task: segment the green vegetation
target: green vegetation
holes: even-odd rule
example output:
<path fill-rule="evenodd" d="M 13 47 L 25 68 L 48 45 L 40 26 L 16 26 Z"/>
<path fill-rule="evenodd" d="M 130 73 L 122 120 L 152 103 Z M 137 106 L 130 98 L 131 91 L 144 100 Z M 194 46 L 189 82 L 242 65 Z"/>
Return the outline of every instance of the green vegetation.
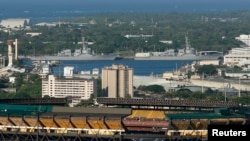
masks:
<path fill-rule="evenodd" d="M 221 101 L 225 101 L 225 94 L 216 90 L 211 90 L 213 89 L 209 88 L 203 93 L 200 91 L 191 91 L 190 89 L 183 87 L 181 87 L 172 92 L 166 92 L 163 86 L 159 85 L 150 85 L 146 86 L 138 86 L 134 94 L 136 96 L 134 97 L 150 98 L 176 99 L 195 100 L 202 100 Z M 226 98 L 226 101 L 234 101 L 243 104 L 250 104 L 250 95 L 246 92 L 242 91 L 242 97 L 239 98 L 238 95 L 232 96 Z"/>
<path fill-rule="evenodd" d="M 35 55 L 54 54 L 63 49 L 69 48 L 73 50 L 82 46 L 76 43 L 82 40 L 83 36 L 88 41 L 96 43 L 90 46 L 95 53 L 119 53 L 125 55 L 133 55 L 134 52 L 143 51 L 162 51 L 171 48 L 185 48 L 185 35 L 188 35 L 191 45 L 199 51 L 204 50 L 214 50 L 226 52 L 233 47 L 238 47 L 241 43 L 234 38 L 242 34 L 249 34 L 250 29 L 249 25 L 250 19 L 250 12 L 235 12 L 231 13 L 227 12 L 222 12 L 218 13 L 148 13 L 113 13 L 84 15 L 81 17 L 76 17 L 69 19 L 64 19 L 64 22 L 68 22 L 68 24 L 62 24 L 54 27 L 40 26 L 32 26 L 28 32 L 41 32 L 41 35 L 33 37 L 26 35 L 26 30 L 16 31 L 11 31 L 11 34 L 1 31 L 0 32 L 0 37 L 2 41 L 6 41 L 9 39 L 19 39 L 19 53 L 25 55 Z M 124 37 L 127 34 L 145 34 L 153 34 L 153 38 L 141 39 L 128 39 Z M 6 43 L 0 44 L 0 52 L 7 53 Z M 161 40 L 172 40 L 174 44 L 166 44 L 159 42 Z M 82 24 L 84 23 L 88 23 L 95 20 L 96 24 Z"/>
<path fill-rule="evenodd" d="M 207 75 L 211 76 L 212 75 L 216 75 L 218 73 L 217 70 L 216 66 L 212 65 L 201 65 L 203 66 L 198 66 L 197 71 L 198 74 L 201 75 Z"/>
<path fill-rule="evenodd" d="M 2 78 L 1 81 L 2 82 L 4 81 L 3 85 L 6 86 L 1 88 L 12 88 L 16 89 L 16 93 L 12 92 L 7 92 L 3 90 L 0 90 L 0 98 L 39 98 L 42 96 L 41 85 L 41 78 L 36 74 L 28 74 L 16 73 L 12 76 L 16 77 L 15 83 L 8 83 L 8 81 L 7 80 Z"/>
<path fill-rule="evenodd" d="M 93 94 L 92 94 L 88 100 L 84 100 L 80 102 L 80 103 L 75 106 L 76 107 L 85 107 L 94 106 L 94 100 L 95 98 Z"/>
<path fill-rule="evenodd" d="M 244 104 L 248 104 L 249 106 L 250 102 L 250 97 L 248 93 L 247 93 L 245 94 L 244 94 L 240 97 L 235 98 L 234 101 L 240 103 L 244 105 Z"/>
<path fill-rule="evenodd" d="M 165 91 L 164 87 L 160 85 L 151 85 L 147 86 L 139 86 L 138 89 L 139 91 L 143 91 L 153 93 L 164 93 Z"/>

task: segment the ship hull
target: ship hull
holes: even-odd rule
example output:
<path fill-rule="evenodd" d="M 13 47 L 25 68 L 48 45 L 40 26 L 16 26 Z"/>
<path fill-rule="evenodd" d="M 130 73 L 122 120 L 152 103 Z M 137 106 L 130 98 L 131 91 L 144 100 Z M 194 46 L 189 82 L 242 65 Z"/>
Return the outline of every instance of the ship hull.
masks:
<path fill-rule="evenodd" d="M 73 56 L 41 56 L 29 57 L 29 59 L 34 61 L 38 60 L 42 60 L 46 61 L 51 60 L 64 60 L 75 61 L 73 60 L 78 61 L 76 60 L 82 61 L 87 60 L 85 61 L 90 60 L 117 60 L 121 59 L 121 57 L 114 55 L 99 55 L 101 56 L 95 55 L 97 56 L 75 56 L 77 57 Z"/>
<path fill-rule="evenodd" d="M 220 58 L 221 57 L 223 56 L 217 55 L 211 55 L 213 56 L 207 55 L 209 56 L 157 56 L 141 57 L 134 57 L 134 60 L 188 60 L 192 61 L 193 59 L 193 61 L 206 60 L 216 60 Z"/>

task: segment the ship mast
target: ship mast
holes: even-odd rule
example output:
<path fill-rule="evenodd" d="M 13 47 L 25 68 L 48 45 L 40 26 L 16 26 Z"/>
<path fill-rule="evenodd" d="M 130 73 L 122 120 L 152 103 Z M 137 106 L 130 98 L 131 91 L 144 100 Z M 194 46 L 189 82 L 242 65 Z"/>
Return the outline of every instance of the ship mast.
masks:
<path fill-rule="evenodd" d="M 188 39 L 187 35 L 186 37 L 185 35 L 185 43 L 186 45 L 185 50 L 189 50 L 190 49 L 190 45 Z"/>
<path fill-rule="evenodd" d="M 82 49 L 81 53 L 84 54 L 89 54 L 89 49 L 88 51 L 87 45 L 85 41 L 85 37 L 82 37 Z"/>
<path fill-rule="evenodd" d="M 86 46 L 85 39 L 86 38 L 82 37 L 82 49 L 85 50 L 86 50 Z"/>

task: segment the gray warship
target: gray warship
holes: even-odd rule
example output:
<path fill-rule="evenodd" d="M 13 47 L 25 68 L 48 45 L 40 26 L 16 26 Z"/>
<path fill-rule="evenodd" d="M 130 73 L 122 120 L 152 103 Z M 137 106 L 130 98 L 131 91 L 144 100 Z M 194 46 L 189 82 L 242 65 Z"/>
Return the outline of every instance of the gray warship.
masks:
<path fill-rule="evenodd" d="M 86 42 L 85 41 L 83 36 L 82 41 L 82 48 L 78 49 L 76 49 L 72 54 L 71 49 L 66 49 L 59 52 L 55 55 L 51 55 L 37 56 L 31 56 L 28 58 L 32 61 L 50 61 L 55 60 L 59 61 L 70 60 L 70 61 L 77 60 L 81 61 L 88 60 L 118 60 L 122 59 L 122 57 L 116 54 L 96 54 L 91 51 L 91 48 L 88 47 Z"/>
<path fill-rule="evenodd" d="M 161 52 L 137 52 L 134 57 L 134 60 L 191 60 L 197 61 L 202 60 L 213 60 L 218 59 L 221 57 L 223 57 L 223 53 L 222 52 L 214 51 L 204 51 L 196 52 L 194 48 L 191 48 L 190 44 L 189 43 L 188 38 L 189 37 L 185 36 L 186 47 L 184 49 L 180 49 L 176 51 L 175 49 L 169 49 L 165 51 Z"/>

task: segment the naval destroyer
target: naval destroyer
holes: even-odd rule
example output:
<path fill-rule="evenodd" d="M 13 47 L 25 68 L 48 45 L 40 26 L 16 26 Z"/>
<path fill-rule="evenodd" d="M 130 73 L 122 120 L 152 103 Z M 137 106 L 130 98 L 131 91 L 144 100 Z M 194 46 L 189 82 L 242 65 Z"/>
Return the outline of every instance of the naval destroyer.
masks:
<path fill-rule="evenodd" d="M 48 61 L 55 60 L 59 61 L 70 60 L 77 60 L 81 61 L 88 60 L 117 60 L 122 59 L 122 57 L 116 54 L 97 54 L 93 53 L 89 47 L 88 48 L 86 41 L 85 43 L 84 37 L 82 43 L 82 48 L 78 49 L 75 50 L 73 54 L 71 51 L 71 49 L 66 49 L 61 51 L 56 55 L 51 55 L 37 56 L 33 56 L 29 57 L 30 60 L 35 61 Z"/>
<path fill-rule="evenodd" d="M 223 53 L 222 52 L 214 51 L 201 51 L 197 53 L 194 48 L 191 48 L 188 39 L 187 35 L 185 38 L 186 46 L 184 49 L 174 50 L 176 49 L 169 49 L 165 51 L 161 52 L 139 52 L 135 54 L 134 59 L 135 60 L 191 60 L 197 61 L 202 60 L 213 60 L 218 59 L 221 57 L 223 57 Z"/>

